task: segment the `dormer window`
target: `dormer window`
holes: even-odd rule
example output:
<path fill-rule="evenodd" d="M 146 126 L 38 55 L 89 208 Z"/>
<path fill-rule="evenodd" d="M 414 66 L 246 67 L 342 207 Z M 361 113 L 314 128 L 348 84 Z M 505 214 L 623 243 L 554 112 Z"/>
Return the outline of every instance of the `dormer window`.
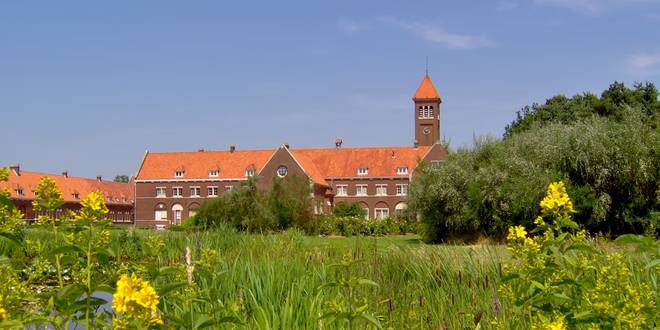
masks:
<path fill-rule="evenodd" d="M 174 177 L 176 178 L 180 178 L 184 177 L 184 171 L 182 170 L 177 170 L 176 172 L 175 170 Z"/>
<path fill-rule="evenodd" d="M 398 167 L 397 170 L 397 174 L 400 175 L 407 175 L 408 173 L 408 167 Z"/>
<path fill-rule="evenodd" d="M 360 175 L 367 175 L 368 173 L 368 168 L 366 167 L 360 167 L 359 169 L 358 167 L 357 174 Z"/>
<path fill-rule="evenodd" d="M 15 189 L 17 195 L 20 196 L 24 196 L 24 193 L 23 188 L 19 187 L 17 189 L 16 187 L 16 191 Z"/>
<path fill-rule="evenodd" d="M 112 196 L 108 196 L 107 199 L 108 202 L 111 203 L 113 202 L 113 197 Z"/>
<path fill-rule="evenodd" d="M 219 170 L 215 169 L 214 170 L 210 170 L 209 173 L 209 177 L 218 177 L 219 175 Z"/>
<path fill-rule="evenodd" d="M 80 199 L 80 194 L 77 192 L 73 192 L 72 195 L 73 198 L 76 199 Z"/>
<path fill-rule="evenodd" d="M 252 165 L 247 168 L 245 174 L 246 177 L 252 177 L 256 175 L 256 170 L 254 166 Z"/>

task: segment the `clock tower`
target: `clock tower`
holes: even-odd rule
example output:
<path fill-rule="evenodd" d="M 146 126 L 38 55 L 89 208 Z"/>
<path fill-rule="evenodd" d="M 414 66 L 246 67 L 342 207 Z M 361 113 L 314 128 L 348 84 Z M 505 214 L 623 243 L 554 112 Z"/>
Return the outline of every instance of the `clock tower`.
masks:
<path fill-rule="evenodd" d="M 415 144 L 422 146 L 431 146 L 440 142 L 440 105 L 442 101 L 430 77 L 427 72 L 413 97 L 414 105 L 415 129 Z"/>

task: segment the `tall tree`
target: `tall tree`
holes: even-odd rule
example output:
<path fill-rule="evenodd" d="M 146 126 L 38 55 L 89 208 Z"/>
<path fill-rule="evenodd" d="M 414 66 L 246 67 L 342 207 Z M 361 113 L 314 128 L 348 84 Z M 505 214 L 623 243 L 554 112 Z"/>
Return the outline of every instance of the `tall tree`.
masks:
<path fill-rule="evenodd" d="M 115 182 L 124 183 L 128 183 L 130 180 L 129 176 L 125 175 L 116 175 L 113 181 Z"/>

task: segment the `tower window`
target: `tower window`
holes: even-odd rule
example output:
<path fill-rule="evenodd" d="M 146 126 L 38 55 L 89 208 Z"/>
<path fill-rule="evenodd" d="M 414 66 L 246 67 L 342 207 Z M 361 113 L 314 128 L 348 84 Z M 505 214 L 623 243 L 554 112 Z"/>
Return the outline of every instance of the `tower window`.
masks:
<path fill-rule="evenodd" d="M 434 111 L 433 106 L 419 106 L 418 113 L 418 118 L 423 119 L 433 119 L 434 117 Z"/>

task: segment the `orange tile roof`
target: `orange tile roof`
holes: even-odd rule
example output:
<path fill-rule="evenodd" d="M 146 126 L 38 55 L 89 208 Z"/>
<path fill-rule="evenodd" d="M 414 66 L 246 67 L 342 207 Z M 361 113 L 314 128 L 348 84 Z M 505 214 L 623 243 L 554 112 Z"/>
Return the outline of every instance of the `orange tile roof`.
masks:
<path fill-rule="evenodd" d="M 245 171 L 250 166 L 254 166 L 257 172 L 261 170 L 273 153 L 273 150 L 237 150 L 233 152 L 226 151 L 169 152 L 158 153 L 148 152 L 145 157 L 136 177 L 136 180 L 204 179 L 236 179 L 245 178 Z M 209 170 L 219 170 L 219 177 L 209 177 Z M 174 173 L 178 170 L 184 170 L 184 176 L 180 178 L 175 178 Z"/>
<path fill-rule="evenodd" d="M 430 75 L 426 74 L 419 86 L 413 98 L 414 99 L 440 99 L 440 96 L 435 87 L 432 81 Z"/>
<path fill-rule="evenodd" d="M 377 147 L 290 149 L 291 153 L 301 166 L 307 175 L 317 184 L 328 186 L 327 178 L 352 177 L 383 177 L 400 176 L 397 172 L 399 167 L 407 167 L 410 174 L 416 168 L 418 163 L 430 150 L 430 146 L 418 147 Z M 245 179 L 245 171 L 248 166 L 253 165 L 259 173 L 277 150 L 243 150 L 233 152 L 223 151 L 147 153 L 135 180 L 176 180 L 173 173 L 177 170 L 184 170 L 184 177 L 177 179 L 196 180 L 219 179 Z M 209 170 L 217 168 L 220 172 L 219 177 L 209 178 Z M 358 175 L 357 170 L 362 167 L 368 167 L 368 175 Z"/>
<path fill-rule="evenodd" d="M 310 159 L 324 178 L 349 177 L 373 177 L 396 176 L 398 167 L 407 167 L 410 174 L 417 167 L 418 161 L 424 157 L 431 147 L 427 146 L 421 146 L 419 147 L 373 147 L 351 148 L 329 148 L 307 149 L 296 149 L 292 150 L 293 155 L 299 159 L 306 156 Z M 368 174 L 364 175 L 358 175 L 357 172 L 360 167 L 368 167 Z"/>
<path fill-rule="evenodd" d="M 47 176 L 53 179 L 62 193 L 63 199 L 68 202 L 79 202 L 83 199 L 90 193 L 94 191 L 102 191 L 105 197 L 106 204 L 124 204 L 129 205 L 133 203 L 134 199 L 134 193 L 133 184 L 127 183 L 118 183 L 110 181 L 100 181 L 96 179 L 91 179 L 78 177 L 31 172 L 20 170 L 20 175 L 16 175 L 15 171 L 10 171 L 8 182 L 0 182 L 0 189 L 7 189 L 11 194 L 11 198 L 22 199 L 35 199 L 34 191 L 43 176 Z M 17 191 L 19 188 L 23 190 L 23 196 L 19 195 Z M 78 193 L 80 198 L 75 200 L 73 193 Z M 111 196 L 113 199 L 113 203 L 108 202 L 107 198 Z M 126 196 L 126 201 L 123 200 Z"/>

